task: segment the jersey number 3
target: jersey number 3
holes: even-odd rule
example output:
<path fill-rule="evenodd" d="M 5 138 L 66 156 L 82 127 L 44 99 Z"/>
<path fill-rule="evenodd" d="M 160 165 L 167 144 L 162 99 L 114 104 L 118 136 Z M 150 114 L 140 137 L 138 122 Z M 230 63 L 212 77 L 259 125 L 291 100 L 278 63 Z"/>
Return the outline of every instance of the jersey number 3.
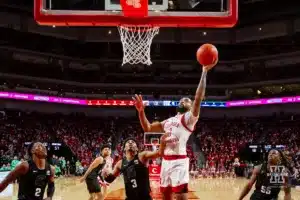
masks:
<path fill-rule="evenodd" d="M 135 179 L 133 179 L 131 180 L 132 186 L 132 188 L 137 188 L 137 183 Z"/>
<path fill-rule="evenodd" d="M 41 188 L 36 188 L 35 192 L 35 196 L 38 197 L 41 195 Z"/>

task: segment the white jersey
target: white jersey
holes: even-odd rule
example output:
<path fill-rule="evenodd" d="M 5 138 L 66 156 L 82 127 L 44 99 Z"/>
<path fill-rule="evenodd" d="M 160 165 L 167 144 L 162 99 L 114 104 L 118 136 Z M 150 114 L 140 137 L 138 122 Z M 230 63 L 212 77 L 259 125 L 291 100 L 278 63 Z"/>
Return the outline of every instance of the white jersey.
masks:
<path fill-rule="evenodd" d="M 195 124 L 197 123 L 198 117 L 194 117 L 190 111 L 183 114 L 177 114 L 177 115 L 166 120 L 162 122 L 162 125 L 165 132 L 170 134 L 171 135 L 166 138 L 166 147 L 164 153 L 164 155 L 187 155 L 186 149 L 186 145 L 190 135 L 193 132 Z"/>
<path fill-rule="evenodd" d="M 102 170 L 102 174 L 100 175 L 104 176 L 105 173 L 111 173 L 113 169 L 113 165 L 112 167 L 113 163 L 113 159 L 110 157 L 109 157 L 105 159 L 106 161 L 106 162 Z"/>

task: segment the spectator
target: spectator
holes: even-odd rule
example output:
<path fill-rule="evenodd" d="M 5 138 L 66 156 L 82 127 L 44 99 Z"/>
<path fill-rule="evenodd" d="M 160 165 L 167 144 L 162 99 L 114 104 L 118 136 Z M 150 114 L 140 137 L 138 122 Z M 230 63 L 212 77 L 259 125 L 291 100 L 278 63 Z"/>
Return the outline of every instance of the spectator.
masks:
<path fill-rule="evenodd" d="M 14 170 L 15 168 L 20 162 L 17 158 L 17 156 L 14 156 L 14 158 L 11 162 L 11 169 Z"/>
<path fill-rule="evenodd" d="M 6 171 L 11 171 L 11 168 L 9 164 L 3 164 L 1 168 L 0 169 L 1 172 Z"/>
<path fill-rule="evenodd" d="M 24 113 L 17 111 L 6 111 L 6 116 L 0 119 L 2 126 L 1 130 L 0 149 L 0 166 L 6 169 L 9 162 L 14 169 L 18 160 L 12 156 L 24 158 L 27 149 L 25 143 L 37 140 L 44 142 L 50 142 L 52 141 L 65 143 L 76 157 L 76 163 L 72 160 L 67 160 L 62 157 L 52 156 L 51 163 L 59 167 L 62 174 L 69 176 L 71 172 L 76 172 L 77 175 L 83 174 L 85 166 L 88 166 L 95 155 L 99 154 L 99 149 L 102 143 L 109 142 L 113 147 L 113 152 L 114 162 L 117 162 L 122 156 L 122 141 L 126 138 L 131 136 L 136 138 L 143 145 L 143 133 L 137 119 L 125 118 L 105 118 L 103 119 L 78 116 L 70 116 L 54 115 L 34 113 Z M 193 140 L 189 141 L 187 148 L 187 153 L 190 158 L 190 164 L 192 171 L 197 171 L 203 176 L 231 173 L 234 168 L 233 163 L 240 150 L 246 147 L 247 143 L 253 143 L 280 144 L 285 145 L 293 158 L 296 172 L 295 177 L 299 177 L 300 159 L 300 152 L 299 148 L 300 140 L 300 129 L 297 121 L 291 120 L 287 120 L 283 121 L 275 118 L 259 118 L 249 119 L 239 119 L 231 120 L 227 119 L 215 120 L 210 120 L 202 119 L 197 125 Z M 141 149 L 148 148 L 141 145 Z"/>

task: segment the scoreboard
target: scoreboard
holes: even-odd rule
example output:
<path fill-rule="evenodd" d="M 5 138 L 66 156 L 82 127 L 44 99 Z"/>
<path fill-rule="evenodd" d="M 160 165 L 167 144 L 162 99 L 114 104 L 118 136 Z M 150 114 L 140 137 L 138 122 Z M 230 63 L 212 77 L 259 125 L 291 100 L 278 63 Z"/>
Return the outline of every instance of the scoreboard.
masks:
<path fill-rule="evenodd" d="M 254 153 L 258 152 L 256 153 L 263 153 L 267 152 L 272 149 L 284 150 L 285 149 L 285 145 L 264 145 L 260 144 L 262 145 L 249 145 L 249 150 L 250 148 L 252 152 Z"/>
<path fill-rule="evenodd" d="M 59 151 L 61 149 L 62 143 L 54 143 L 47 142 L 43 143 L 46 147 L 48 151 Z M 30 142 L 26 142 L 24 143 L 27 148 L 31 143 L 32 142 Z"/>

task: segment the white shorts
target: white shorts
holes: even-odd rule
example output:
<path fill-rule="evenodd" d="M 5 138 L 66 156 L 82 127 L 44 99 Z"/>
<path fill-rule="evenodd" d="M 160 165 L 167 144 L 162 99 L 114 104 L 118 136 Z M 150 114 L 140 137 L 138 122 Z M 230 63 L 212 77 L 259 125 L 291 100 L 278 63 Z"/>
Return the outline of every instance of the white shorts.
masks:
<path fill-rule="evenodd" d="M 166 189 L 170 192 L 182 193 L 186 193 L 188 188 L 189 176 L 189 158 L 185 156 L 164 156 L 163 160 L 162 161 L 160 177 L 160 182 L 161 192 L 167 192 Z"/>

